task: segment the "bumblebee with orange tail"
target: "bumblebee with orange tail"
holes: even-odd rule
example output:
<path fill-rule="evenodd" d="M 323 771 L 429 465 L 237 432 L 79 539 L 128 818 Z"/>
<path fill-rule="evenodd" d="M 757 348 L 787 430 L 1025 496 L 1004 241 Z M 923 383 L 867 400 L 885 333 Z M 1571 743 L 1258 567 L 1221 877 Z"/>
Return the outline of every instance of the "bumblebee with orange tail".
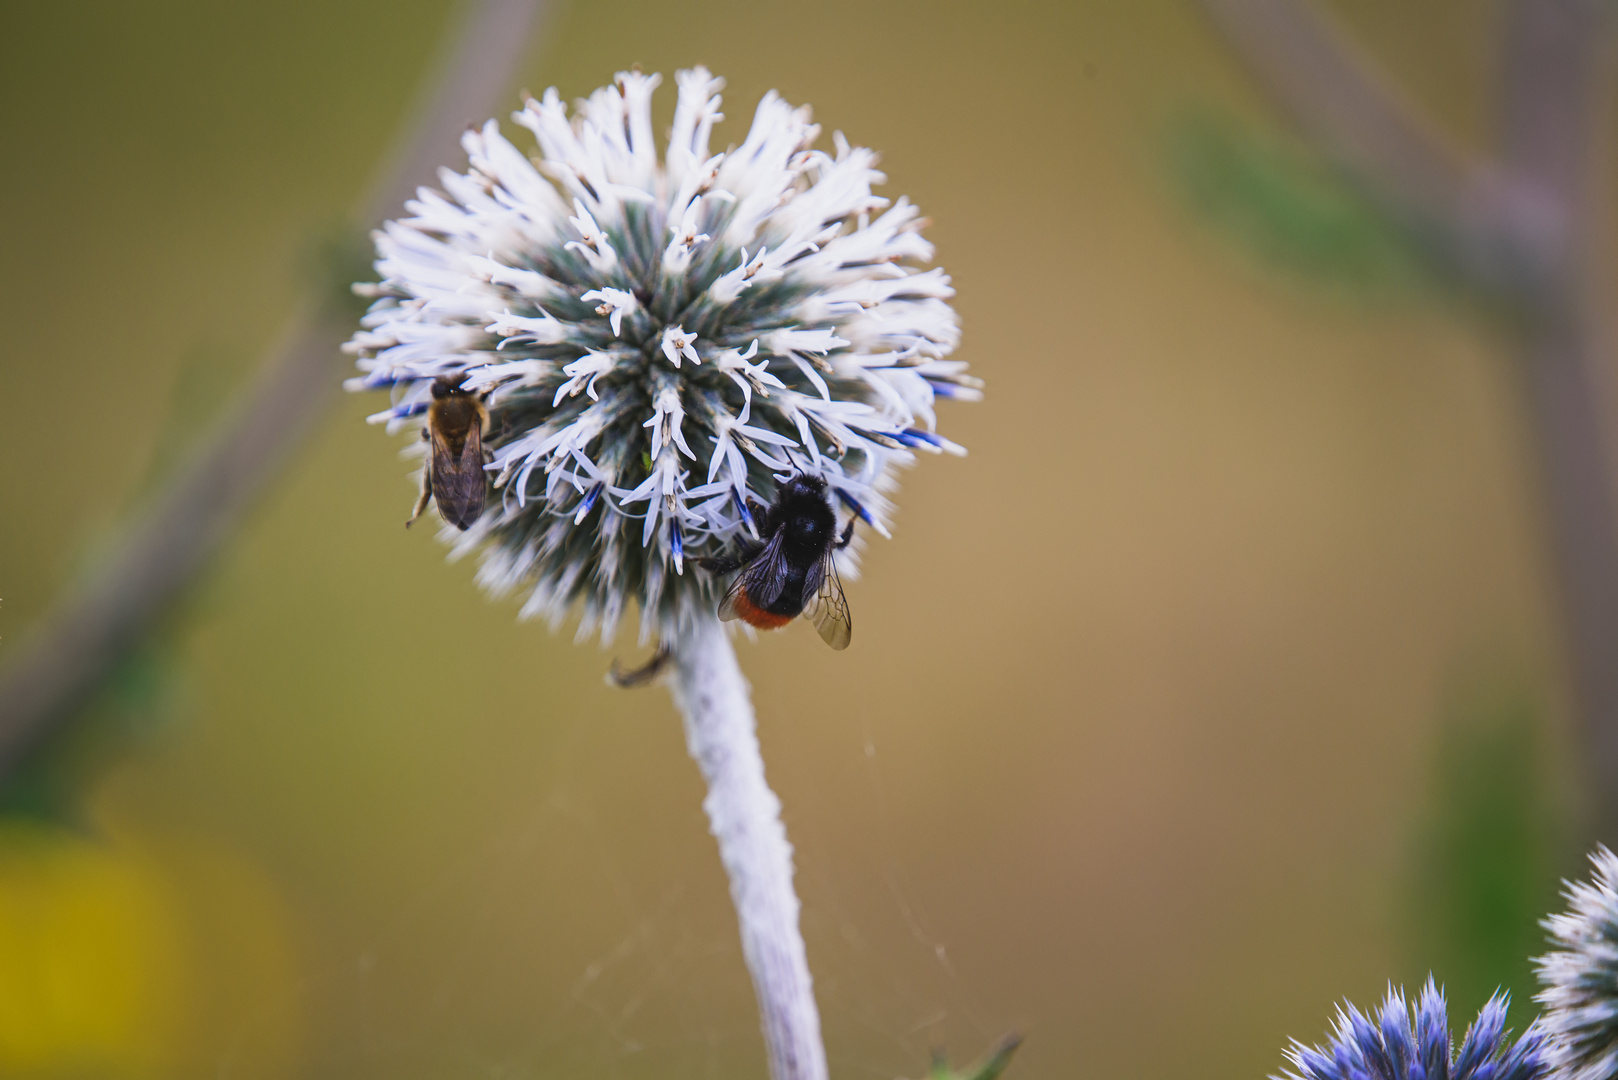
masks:
<path fill-rule="evenodd" d="M 840 532 L 822 477 L 797 473 L 781 487 L 774 503 L 767 508 L 749 499 L 749 509 L 757 523 L 761 543 L 743 538 L 738 555 L 703 558 L 697 564 L 717 575 L 740 570 L 717 610 L 722 621 L 740 619 L 760 629 L 776 629 L 801 614 L 815 624 L 823 640 L 835 650 L 846 649 L 851 639 L 851 619 L 832 553 L 848 546 L 853 537 L 855 518 Z"/>

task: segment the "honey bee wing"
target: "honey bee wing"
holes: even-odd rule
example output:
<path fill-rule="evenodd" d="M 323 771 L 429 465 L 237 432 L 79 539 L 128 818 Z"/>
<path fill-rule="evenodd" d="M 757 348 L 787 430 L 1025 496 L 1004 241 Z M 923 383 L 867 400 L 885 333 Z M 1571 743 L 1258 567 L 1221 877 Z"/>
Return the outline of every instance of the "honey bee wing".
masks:
<path fill-rule="evenodd" d="M 834 650 L 845 650 L 851 642 L 851 618 L 847 602 L 832 555 L 828 552 L 819 565 L 818 587 L 804 609 L 804 617 L 814 623 L 822 639 Z"/>
<path fill-rule="evenodd" d="M 785 584 L 788 568 L 783 552 L 780 536 L 772 538 L 740 571 L 719 606 L 718 613 L 721 620 L 730 621 L 741 617 L 737 602 L 744 597 L 754 607 L 763 608 L 775 602 L 780 596 Z"/>
<path fill-rule="evenodd" d="M 468 431 L 458 455 L 449 440 L 435 429 L 432 434 L 431 445 L 432 457 L 431 461 L 433 494 L 442 518 L 464 531 L 481 515 L 484 506 L 486 487 L 480 428 L 474 424 Z"/>

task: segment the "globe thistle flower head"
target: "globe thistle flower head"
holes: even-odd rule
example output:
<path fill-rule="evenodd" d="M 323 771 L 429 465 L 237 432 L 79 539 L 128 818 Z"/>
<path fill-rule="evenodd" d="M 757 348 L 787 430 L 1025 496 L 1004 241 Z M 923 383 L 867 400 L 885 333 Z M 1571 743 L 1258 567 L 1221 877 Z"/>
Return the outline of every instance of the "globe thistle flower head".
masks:
<path fill-rule="evenodd" d="M 1565 913 L 1548 917 L 1543 923 L 1553 943 L 1561 947 L 1535 960 L 1539 979 L 1545 988 L 1535 997 L 1546 1008 L 1541 1021 L 1553 1038 L 1553 1064 L 1565 1080 L 1607 1080 L 1618 1075 L 1618 857 L 1601 845 L 1591 856 L 1593 880 L 1565 884 L 1564 894 L 1570 909 Z"/>
<path fill-rule="evenodd" d="M 661 157 L 653 140 L 650 102 L 660 77 L 629 71 L 567 112 L 553 89 L 513 115 L 538 141 L 537 160 L 519 151 L 492 120 L 462 138 L 469 160 L 466 172 L 441 171 L 439 191 L 426 189 L 377 234 L 375 302 L 349 345 L 363 374 L 349 387 L 391 390 L 392 406 L 371 418 L 398 431 L 427 409 L 433 380 L 448 375 L 486 398 L 492 495 L 483 514 L 463 535 L 450 532 L 457 553 L 483 549 L 480 581 L 497 595 L 527 588 L 522 614 L 560 620 L 576 601 L 582 605 L 581 638 L 598 626 L 607 641 L 631 598 L 642 608 L 642 635 L 670 632 L 718 600 L 718 583 L 691 566 L 693 556 L 718 553 L 733 536 L 758 532 L 748 501 L 772 502 L 777 486 L 796 473 L 819 476 L 839 510 L 886 536 L 894 471 L 919 452 L 965 452 L 935 431 L 938 398 L 977 398 L 979 385 L 951 355 L 959 338 L 949 277 L 921 266 L 933 256 L 915 205 L 874 195 L 876 156 L 836 135 L 831 151 L 820 150 L 809 112 L 766 94 L 741 145 L 717 154 L 709 148 L 723 82 L 700 68 L 679 73 L 675 116 Z"/>
<path fill-rule="evenodd" d="M 1331 1043 L 1324 1047 L 1309 1047 L 1294 1041 L 1286 1055 L 1292 1068 L 1276 1080 L 1538 1080 L 1548 1072 L 1544 1035 L 1535 1023 L 1513 1045 L 1505 1028 L 1507 996 L 1498 993 L 1486 1004 L 1464 1038 L 1458 1051 L 1453 1053 L 1445 999 L 1430 977 L 1413 1012 L 1402 991 L 1391 987 L 1379 1013 L 1368 1017 L 1346 1001 L 1338 1010 Z"/>

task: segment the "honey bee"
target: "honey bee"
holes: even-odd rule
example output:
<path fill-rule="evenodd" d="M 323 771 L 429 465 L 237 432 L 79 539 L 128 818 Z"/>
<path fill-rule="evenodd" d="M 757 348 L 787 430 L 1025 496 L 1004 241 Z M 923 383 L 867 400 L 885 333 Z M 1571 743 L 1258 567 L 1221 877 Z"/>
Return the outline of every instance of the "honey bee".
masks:
<path fill-rule="evenodd" d="M 750 502 L 763 543 L 743 540 L 738 556 L 701 558 L 698 564 L 715 574 L 741 570 L 717 609 L 721 620 L 740 619 L 763 630 L 782 627 L 800 614 L 814 623 L 824 641 L 834 649 L 846 649 L 851 639 L 851 621 L 848 606 L 831 553 L 849 546 L 856 522 L 852 517 L 840 534 L 836 528 L 836 516 L 827 498 L 825 480 L 811 474 L 797 474 L 782 486 L 775 502 L 769 508 Z"/>
<path fill-rule="evenodd" d="M 489 411 L 479 395 L 462 388 L 463 373 L 439 376 L 433 383 L 426 425 L 421 432 L 422 439 L 430 443 L 430 458 L 423 470 L 421 494 L 406 525 L 407 529 L 423 512 L 430 499 L 435 501 L 439 514 L 448 523 L 464 531 L 480 517 L 486 501 L 487 481 L 484 469 L 487 458 L 483 443 L 489 424 Z"/>

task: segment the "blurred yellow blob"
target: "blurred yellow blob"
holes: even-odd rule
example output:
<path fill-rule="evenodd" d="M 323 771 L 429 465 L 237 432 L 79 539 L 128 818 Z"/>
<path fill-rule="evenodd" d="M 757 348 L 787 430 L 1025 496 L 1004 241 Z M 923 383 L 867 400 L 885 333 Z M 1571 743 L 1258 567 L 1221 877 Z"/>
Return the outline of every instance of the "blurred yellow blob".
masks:
<path fill-rule="evenodd" d="M 128 837 L 100 838 L 38 823 L 0 822 L 0 1076 L 172 1077 L 227 1070 L 241 1076 L 288 1076 L 296 1062 L 297 1025 L 294 966 L 284 916 L 265 880 L 236 855 L 195 844 L 132 842 Z"/>

